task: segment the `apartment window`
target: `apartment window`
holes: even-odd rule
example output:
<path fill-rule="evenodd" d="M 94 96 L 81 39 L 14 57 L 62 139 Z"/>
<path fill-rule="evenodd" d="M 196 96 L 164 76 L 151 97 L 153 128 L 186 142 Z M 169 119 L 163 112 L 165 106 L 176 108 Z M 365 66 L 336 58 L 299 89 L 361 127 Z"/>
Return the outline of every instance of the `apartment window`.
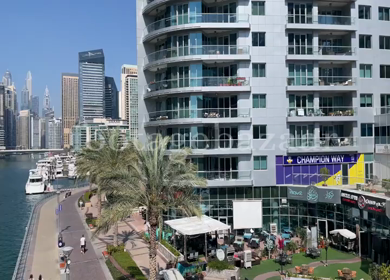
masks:
<path fill-rule="evenodd" d="M 373 135 L 373 124 L 365 123 L 361 123 L 361 137 L 372 137 Z"/>
<path fill-rule="evenodd" d="M 265 2 L 263 1 L 253 1 L 252 4 L 252 15 L 265 15 Z"/>
<path fill-rule="evenodd" d="M 373 107 L 373 95 L 371 94 L 360 94 L 360 107 Z"/>
<path fill-rule="evenodd" d="M 381 49 L 390 50 L 390 36 L 379 36 L 379 49 Z"/>
<path fill-rule="evenodd" d="M 265 33 L 263 32 L 252 32 L 252 46 L 257 47 L 261 47 L 265 46 Z"/>
<path fill-rule="evenodd" d="M 379 7 L 378 10 L 379 20 L 388 21 L 390 21 L 390 8 L 384 7 Z"/>
<path fill-rule="evenodd" d="M 253 94 L 253 108 L 266 108 L 266 95 L 264 94 Z"/>
<path fill-rule="evenodd" d="M 254 156 L 254 170 L 267 170 L 267 156 Z"/>
<path fill-rule="evenodd" d="M 380 65 L 380 78 L 383 78 L 390 79 L 390 65 Z"/>
<path fill-rule="evenodd" d="M 363 48 L 370 49 L 371 47 L 371 35 L 359 35 L 359 48 Z"/>
<path fill-rule="evenodd" d="M 372 65 L 368 64 L 360 64 L 360 78 L 372 78 Z"/>
<path fill-rule="evenodd" d="M 361 5 L 359 5 L 359 19 L 371 19 L 371 6 Z"/>
<path fill-rule="evenodd" d="M 253 63 L 252 66 L 252 76 L 255 77 L 264 77 L 266 76 L 265 69 L 265 63 Z"/>
<path fill-rule="evenodd" d="M 265 125 L 254 125 L 253 128 L 253 139 L 266 139 L 267 137 L 267 126 Z"/>

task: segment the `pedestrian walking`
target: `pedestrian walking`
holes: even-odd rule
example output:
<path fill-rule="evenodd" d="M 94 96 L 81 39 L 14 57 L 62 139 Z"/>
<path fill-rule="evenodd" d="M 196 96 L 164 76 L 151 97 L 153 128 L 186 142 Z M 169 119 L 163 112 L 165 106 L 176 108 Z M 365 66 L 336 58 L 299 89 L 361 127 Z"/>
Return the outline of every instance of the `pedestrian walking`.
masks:
<path fill-rule="evenodd" d="M 82 235 L 82 237 L 80 239 L 80 243 L 81 253 L 84 254 L 85 252 L 86 241 L 84 235 Z"/>
<path fill-rule="evenodd" d="M 30 274 L 29 280 L 34 280 L 33 275 L 34 274 Z"/>
<path fill-rule="evenodd" d="M 39 276 L 38 280 L 44 280 L 42 276 L 43 275 L 39 275 Z"/>

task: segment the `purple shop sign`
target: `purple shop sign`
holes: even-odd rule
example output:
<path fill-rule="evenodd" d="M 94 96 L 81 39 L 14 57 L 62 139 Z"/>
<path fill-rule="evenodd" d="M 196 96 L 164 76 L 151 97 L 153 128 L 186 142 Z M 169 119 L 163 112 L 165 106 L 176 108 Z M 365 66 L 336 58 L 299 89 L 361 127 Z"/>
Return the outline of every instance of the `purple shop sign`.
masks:
<path fill-rule="evenodd" d="M 360 155 L 356 154 L 331 154 L 329 155 L 304 155 L 284 156 L 283 159 L 283 164 L 286 165 L 307 165 L 316 164 L 314 165 L 323 164 L 331 164 L 352 163 L 356 163 Z"/>

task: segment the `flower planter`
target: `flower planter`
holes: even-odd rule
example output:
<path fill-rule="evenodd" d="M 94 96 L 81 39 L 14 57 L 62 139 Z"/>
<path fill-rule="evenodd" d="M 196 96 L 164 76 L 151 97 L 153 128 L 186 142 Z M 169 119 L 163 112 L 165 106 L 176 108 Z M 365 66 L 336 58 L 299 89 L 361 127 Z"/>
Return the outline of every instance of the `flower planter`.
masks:
<path fill-rule="evenodd" d="M 207 267 L 206 272 L 206 274 L 208 278 L 219 279 L 232 279 L 232 277 L 235 277 L 235 279 L 240 279 L 239 267 L 238 269 L 237 267 L 233 270 L 221 270 L 223 271 L 212 270 Z"/>
<path fill-rule="evenodd" d="M 103 251 L 102 254 L 105 259 L 107 259 L 109 255 L 110 254 L 106 251 Z"/>
<path fill-rule="evenodd" d="M 60 262 L 59 265 L 60 269 L 65 269 L 66 265 L 66 263 L 64 262 Z"/>

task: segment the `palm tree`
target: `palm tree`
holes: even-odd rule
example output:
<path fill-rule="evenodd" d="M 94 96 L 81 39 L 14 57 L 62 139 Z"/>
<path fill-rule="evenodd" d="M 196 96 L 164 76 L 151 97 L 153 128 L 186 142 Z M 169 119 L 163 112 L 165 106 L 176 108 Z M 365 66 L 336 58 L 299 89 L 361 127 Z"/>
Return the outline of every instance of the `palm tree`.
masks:
<path fill-rule="evenodd" d="M 132 160 L 135 157 L 132 157 L 129 149 L 123 147 L 119 131 L 117 130 L 107 130 L 102 132 L 101 132 L 99 140 L 91 142 L 89 146 L 83 149 L 77 158 L 77 171 L 82 179 L 89 179 L 90 183 L 90 189 L 92 184 L 97 185 L 98 203 L 98 218 L 101 218 L 101 188 L 104 183 L 104 176 L 123 165 L 128 161 Z"/>
<path fill-rule="evenodd" d="M 132 142 L 129 148 L 137 160 L 131 160 L 129 166 L 123 166 L 104 176 L 105 183 L 101 190 L 108 190 L 116 198 L 105 206 L 98 228 L 108 228 L 116 224 L 116 220 L 111 218 L 115 208 L 115 214 L 120 217 L 126 217 L 132 214 L 133 209 L 143 206 L 147 207 L 147 218 L 150 225 L 149 254 L 149 279 L 156 280 L 157 272 L 157 266 L 156 257 L 157 253 L 156 232 L 161 214 L 169 209 L 175 209 L 185 216 L 196 215 L 201 215 L 201 210 L 199 206 L 200 197 L 194 193 L 194 187 L 202 187 L 206 186 L 206 180 L 197 176 L 197 168 L 188 160 L 189 150 L 180 150 L 167 156 L 167 146 L 170 140 L 168 136 L 164 138 L 159 135 L 153 141 L 144 146 L 136 141 Z"/>

